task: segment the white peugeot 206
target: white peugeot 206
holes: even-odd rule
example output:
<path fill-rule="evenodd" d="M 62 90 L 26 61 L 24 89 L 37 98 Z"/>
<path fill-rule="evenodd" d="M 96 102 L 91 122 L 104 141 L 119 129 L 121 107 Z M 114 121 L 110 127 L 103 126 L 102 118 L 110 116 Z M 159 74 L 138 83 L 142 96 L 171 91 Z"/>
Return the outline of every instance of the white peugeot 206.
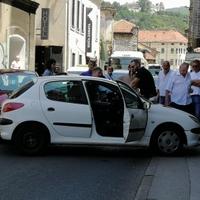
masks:
<path fill-rule="evenodd" d="M 127 85 L 122 82 L 116 82 L 102 78 L 73 76 L 53 76 L 49 77 L 40 77 L 28 83 L 11 95 L 9 99 L 4 102 L 1 109 L 0 124 L 0 135 L 3 140 L 10 140 L 20 152 L 30 155 L 36 154 L 42 152 L 48 145 L 53 144 L 104 145 L 141 146 L 149 146 L 158 153 L 169 155 L 178 153 L 186 146 L 195 146 L 200 144 L 200 123 L 197 118 L 189 114 L 169 107 L 165 107 L 159 104 L 155 105 L 141 97 L 132 89 Z"/>

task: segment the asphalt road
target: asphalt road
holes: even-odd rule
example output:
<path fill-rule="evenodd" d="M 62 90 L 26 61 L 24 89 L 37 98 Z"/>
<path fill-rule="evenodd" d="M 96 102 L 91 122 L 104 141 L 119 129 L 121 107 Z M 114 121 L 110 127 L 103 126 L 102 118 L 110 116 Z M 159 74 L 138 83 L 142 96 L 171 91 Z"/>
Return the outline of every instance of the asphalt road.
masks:
<path fill-rule="evenodd" d="M 145 172 L 151 160 L 151 156 L 148 152 L 148 150 L 134 149 L 110 148 L 100 148 L 64 147 L 52 147 L 45 156 L 29 157 L 21 156 L 15 153 L 14 150 L 3 144 L 0 144 L 0 170 L 1 174 L 0 179 L 0 199 L 3 200 L 72 200 L 133 200 L 135 197 L 142 180 Z"/>

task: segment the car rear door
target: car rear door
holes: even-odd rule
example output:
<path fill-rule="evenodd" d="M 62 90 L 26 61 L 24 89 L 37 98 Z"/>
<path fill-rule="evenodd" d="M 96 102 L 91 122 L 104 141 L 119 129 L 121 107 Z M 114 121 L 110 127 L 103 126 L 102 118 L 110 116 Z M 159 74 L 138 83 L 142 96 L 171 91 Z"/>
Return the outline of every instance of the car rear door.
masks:
<path fill-rule="evenodd" d="M 130 119 L 130 123 L 128 123 L 128 117 L 125 111 L 124 117 L 126 117 L 124 121 L 125 121 L 124 128 L 128 129 L 127 128 L 128 124 L 129 125 L 128 130 L 128 134 L 127 132 L 123 132 L 125 133 L 124 138 L 125 136 L 125 141 L 127 142 L 139 140 L 144 136 L 146 126 L 148 117 L 148 110 L 144 108 L 143 104 L 137 94 L 127 85 L 122 82 L 118 82 L 119 85 L 124 98 L 125 104 L 126 109 L 128 110 L 128 114 Z"/>
<path fill-rule="evenodd" d="M 91 136 L 92 122 L 91 111 L 87 101 L 84 89 L 81 81 L 72 81 L 60 80 L 58 81 L 52 81 L 47 83 L 41 88 L 41 92 L 40 96 L 42 109 L 45 116 L 49 123 L 57 133 L 63 136 L 70 137 L 75 137 L 88 138 Z"/>

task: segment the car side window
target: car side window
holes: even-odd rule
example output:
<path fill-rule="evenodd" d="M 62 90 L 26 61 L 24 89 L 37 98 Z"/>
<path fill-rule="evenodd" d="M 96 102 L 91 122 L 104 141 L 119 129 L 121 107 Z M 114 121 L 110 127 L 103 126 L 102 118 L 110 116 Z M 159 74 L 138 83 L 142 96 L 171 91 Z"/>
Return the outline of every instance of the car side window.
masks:
<path fill-rule="evenodd" d="M 48 99 L 55 101 L 59 101 L 68 103 L 87 104 L 88 104 L 87 101 L 85 92 L 81 81 L 54 81 L 46 84 L 45 83 L 44 90 L 45 94 Z"/>
<path fill-rule="evenodd" d="M 88 93 L 92 102 L 94 102 L 102 104 L 108 104 L 112 105 L 116 102 L 120 103 L 122 102 L 122 98 L 120 92 L 120 91 L 117 86 L 107 84 L 107 83 L 98 82 L 94 81 L 89 81 L 91 82 L 87 82 L 87 85 Z"/>
<path fill-rule="evenodd" d="M 122 91 L 125 101 L 127 108 L 138 109 L 140 104 L 139 103 L 138 98 L 134 93 L 130 93 L 128 90 L 124 89 L 122 89 Z"/>
<path fill-rule="evenodd" d="M 124 83 L 120 82 L 117 83 L 119 84 L 123 95 L 125 100 L 126 107 L 129 108 L 133 109 L 137 109 L 141 107 L 141 103 L 137 95 L 136 96 L 136 92 L 135 94 L 130 87 Z"/>

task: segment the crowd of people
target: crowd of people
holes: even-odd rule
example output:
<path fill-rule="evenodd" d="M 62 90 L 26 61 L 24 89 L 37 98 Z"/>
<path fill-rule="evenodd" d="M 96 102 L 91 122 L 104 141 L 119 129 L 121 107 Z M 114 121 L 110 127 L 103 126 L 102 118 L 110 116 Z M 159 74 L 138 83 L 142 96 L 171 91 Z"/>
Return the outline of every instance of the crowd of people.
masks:
<path fill-rule="evenodd" d="M 162 69 L 158 75 L 158 79 L 156 85 L 152 75 L 143 65 L 142 67 L 139 59 L 133 59 L 128 66 L 128 74 L 127 74 L 118 78 L 127 84 L 138 92 L 139 94 L 147 99 L 156 98 L 158 103 L 162 104 L 165 106 L 170 106 L 184 111 L 190 113 L 194 115 L 200 119 L 200 60 L 195 60 L 189 64 L 184 62 L 180 65 L 178 71 L 174 71 L 171 69 L 169 61 L 164 61 L 162 64 Z M 113 67 L 109 66 L 105 69 L 105 74 L 102 69 L 103 68 L 97 67 L 96 60 L 92 59 L 88 61 L 88 70 L 79 75 L 85 76 L 89 76 L 105 78 L 113 81 Z M 47 67 L 43 74 L 45 76 L 56 75 L 55 70 L 56 62 L 54 59 L 50 59 L 48 63 Z"/>
<path fill-rule="evenodd" d="M 185 62 L 182 63 L 179 67 L 178 71 L 174 71 L 170 69 L 170 63 L 167 61 L 164 62 L 162 66 L 162 70 L 159 72 L 157 86 L 156 85 L 157 90 L 157 94 L 159 98 L 159 103 L 160 103 L 166 106 L 170 106 L 184 111 L 190 113 L 194 115 L 200 119 L 200 61 L 198 60 L 194 60 L 189 64 Z"/>

